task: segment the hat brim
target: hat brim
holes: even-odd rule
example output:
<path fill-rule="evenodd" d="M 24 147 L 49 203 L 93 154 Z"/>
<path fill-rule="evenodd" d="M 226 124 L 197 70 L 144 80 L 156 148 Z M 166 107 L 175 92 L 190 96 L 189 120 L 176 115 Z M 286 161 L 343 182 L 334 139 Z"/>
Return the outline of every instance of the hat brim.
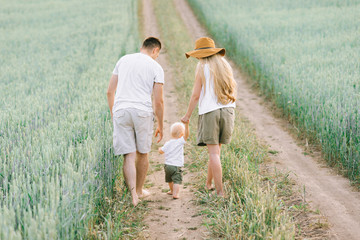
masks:
<path fill-rule="evenodd" d="M 218 53 L 222 56 L 224 56 L 226 52 L 224 48 L 209 48 L 207 49 L 202 49 L 190 51 L 185 53 L 186 57 L 186 58 L 193 57 L 200 59 L 198 58 L 203 58 L 208 57 L 214 55 Z"/>

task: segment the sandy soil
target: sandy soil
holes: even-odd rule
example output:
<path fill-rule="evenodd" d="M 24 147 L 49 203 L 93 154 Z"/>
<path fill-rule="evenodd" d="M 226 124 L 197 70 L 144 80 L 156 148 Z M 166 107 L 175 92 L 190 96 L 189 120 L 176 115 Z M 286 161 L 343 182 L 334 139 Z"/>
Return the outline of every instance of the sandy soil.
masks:
<path fill-rule="evenodd" d="M 264 141 L 273 150 L 278 151 L 278 153 L 272 157 L 273 163 L 273 167 L 286 171 L 290 171 L 292 177 L 300 187 L 305 187 L 305 197 L 313 209 L 319 209 L 327 218 L 331 226 L 331 239 L 360 239 L 360 193 L 355 191 L 350 187 L 349 180 L 335 174 L 315 157 L 304 155 L 305 150 L 299 146 L 286 129 L 287 124 L 284 120 L 275 118 L 270 110 L 262 104 L 262 99 L 253 93 L 249 84 L 239 70 L 233 63 L 235 77 L 238 83 L 238 97 L 237 106 L 242 115 L 248 118 L 255 130 L 258 137 Z M 176 0 L 175 3 L 178 11 L 194 39 L 203 36 L 209 36 L 204 29 L 199 23 L 185 0 Z"/>
<path fill-rule="evenodd" d="M 173 76 L 171 68 L 167 62 L 166 49 L 164 49 L 157 60 L 161 65 L 165 72 L 164 98 L 165 102 L 164 129 L 164 137 L 159 146 L 155 144 L 154 148 L 150 154 L 150 167 L 146 185 L 152 194 L 144 200 L 149 201 L 150 211 L 144 221 L 147 227 L 142 233 L 140 239 L 204 239 L 207 235 L 207 229 L 202 224 L 202 218 L 199 214 L 199 210 L 193 201 L 195 198 L 191 184 L 190 185 L 193 174 L 185 170 L 183 177 L 183 183 L 180 189 L 180 199 L 173 200 L 171 195 L 167 195 L 164 191 L 169 189 L 168 185 L 165 181 L 164 171 L 163 169 L 164 157 L 157 152 L 157 147 L 162 146 L 166 141 L 170 139 L 169 129 L 171 124 L 181 120 L 177 113 L 177 103 Z M 161 38 L 157 26 L 156 19 L 154 14 L 151 0 L 143 0 L 143 8 L 144 32 L 146 36 L 153 36 Z M 185 155 L 185 163 L 190 161 Z"/>

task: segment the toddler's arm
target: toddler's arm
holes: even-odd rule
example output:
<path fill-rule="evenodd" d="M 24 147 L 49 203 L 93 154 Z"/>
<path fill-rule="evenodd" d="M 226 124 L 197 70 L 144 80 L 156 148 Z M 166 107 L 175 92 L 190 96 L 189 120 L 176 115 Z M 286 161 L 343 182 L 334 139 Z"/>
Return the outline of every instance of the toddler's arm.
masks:
<path fill-rule="evenodd" d="M 184 123 L 185 127 L 185 133 L 184 138 L 186 142 L 189 136 L 189 120 L 188 122 L 184 122 L 186 123 L 182 122 Z"/>
<path fill-rule="evenodd" d="M 158 150 L 160 154 L 164 154 L 164 153 L 161 148 L 160 146 Z"/>

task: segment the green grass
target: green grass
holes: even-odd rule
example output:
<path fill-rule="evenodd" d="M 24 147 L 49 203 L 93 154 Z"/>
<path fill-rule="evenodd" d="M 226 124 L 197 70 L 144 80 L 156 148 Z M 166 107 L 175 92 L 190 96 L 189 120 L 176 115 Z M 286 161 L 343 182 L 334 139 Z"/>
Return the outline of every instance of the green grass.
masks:
<path fill-rule="evenodd" d="M 262 174 L 259 174 L 259 165 L 266 159 L 267 149 L 259 144 L 253 132 L 241 117 L 237 114 L 236 125 L 231 143 L 222 147 L 222 158 L 223 176 L 225 191 L 227 196 L 223 199 L 214 197 L 209 192 L 205 191 L 203 186 L 205 182 L 206 176 L 202 175 L 202 188 L 198 193 L 199 203 L 205 206 L 203 213 L 208 219 L 207 225 L 213 232 L 216 237 L 227 239 L 293 239 L 296 235 L 295 226 L 291 215 L 288 211 L 285 203 L 280 196 L 281 192 L 277 180 L 274 176 L 267 176 L 264 178 Z M 194 158 L 198 158 L 202 162 L 206 162 L 208 156 L 194 154 Z M 205 165 L 202 171 L 206 171 Z M 287 184 L 284 188 L 290 188 Z"/>
<path fill-rule="evenodd" d="M 98 224 L 106 223 L 106 227 L 97 231 L 95 237 L 110 236 L 117 223 L 111 220 L 116 217 L 103 211 L 107 199 L 113 199 L 116 192 L 121 197 L 124 192 L 120 172 L 120 158 L 114 158 L 112 151 L 112 128 L 106 98 L 106 90 L 111 73 L 118 58 L 128 52 L 136 52 L 139 41 L 137 27 L 137 6 L 136 2 L 107 0 L 103 1 L 47 1 L 43 0 L 27 1 L 0 1 L 0 17 L 0 180 L 0 239 L 78 239 L 91 234 Z M 124 214 L 127 218 L 129 209 L 125 203 L 120 203 L 118 216 Z M 113 190 L 119 180 L 118 191 Z"/>
<path fill-rule="evenodd" d="M 263 1 L 236 1 L 226 0 L 219 3 L 215 0 L 188 0 L 199 17 L 219 45 L 227 49 L 227 54 L 240 66 L 245 70 L 258 85 L 261 91 L 275 102 L 292 121 L 314 142 L 320 144 L 325 157 L 330 165 L 337 165 L 345 170 L 345 174 L 355 182 L 359 182 L 360 136 L 360 120 L 359 116 L 360 102 L 359 88 L 360 23 L 359 13 L 360 9 L 360 0 L 338 1 L 338 0 L 320 1 L 267 0 Z"/>
<path fill-rule="evenodd" d="M 267 149 L 258 144 L 254 134 L 238 115 L 232 143 L 222 148 L 222 157 L 224 184 L 226 191 L 226 199 L 213 197 L 204 191 L 207 156 L 205 148 L 195 147 L 197 112 L 194 112 L 190 125 L 191 134 L 190 141 L 193 146 L 187 148 L 186 151 L 191 161 L 186 163 L 190 172 L 198 172 L 199 180 L 196 184 L 198 188 L 198 201 L 202 206 L 205 223 L 212 233 L 212 237 L 230 239 L 293 239 L 295 235 L 295 226 L 282 202 L 277 196 L 278 192 L 276 184 L 264 183 L 259 172 L 259 165 L 266 157 Z M 172 1 L 159 0 L 153 1 L 163 43 L 164 43 L 170 64 L 176 69 L 175 76 L 177 87 L 178 99 L 186 99 L 181 104 L 181 113 L 185 113 L 188 101 L 192 90 L 196 60 L 192 59 L 185 60 L 184 52 L 193 49 L 193 43 L 183 23 L 175 9 Z"/>

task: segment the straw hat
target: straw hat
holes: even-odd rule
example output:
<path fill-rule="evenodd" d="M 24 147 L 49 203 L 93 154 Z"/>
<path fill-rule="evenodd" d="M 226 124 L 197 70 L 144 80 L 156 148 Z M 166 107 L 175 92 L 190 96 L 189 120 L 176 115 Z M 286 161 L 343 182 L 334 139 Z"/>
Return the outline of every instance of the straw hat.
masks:
<path fill-rule="evenodd" d="M 185 54 L 188 59 L 191 55 L 191 57 L 200 58 L 208 57 L 218 53 L 222 55 L 223 57 L 225 54 L 225 49 L 223 48 L 215 48 L 215 44 L 213 40 L 210 38 L 206 37 L 202 37 L 198 39 L 197 39 L 195 43 L 195 49 L 192 51 L 186 52 Z"/>

